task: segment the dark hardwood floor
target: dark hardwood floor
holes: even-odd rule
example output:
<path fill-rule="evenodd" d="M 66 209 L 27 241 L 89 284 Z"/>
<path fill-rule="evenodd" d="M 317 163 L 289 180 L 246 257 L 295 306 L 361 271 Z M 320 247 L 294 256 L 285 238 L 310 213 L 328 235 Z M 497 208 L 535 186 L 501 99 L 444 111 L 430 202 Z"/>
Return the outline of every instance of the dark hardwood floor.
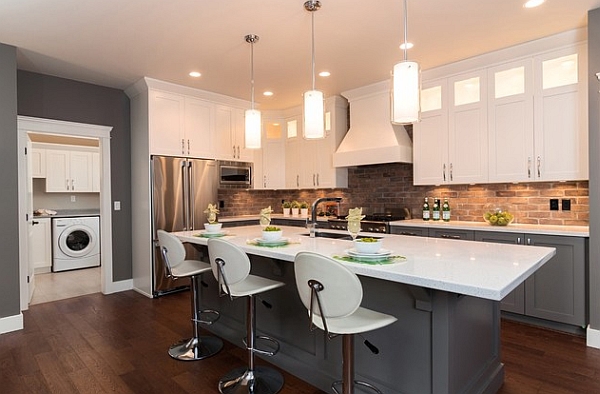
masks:
<path fill-rule="evenodd" d="M 24 312 L 25 330 L 0 335 L 0 393 L 14 394 L 51 393 L 63 394 L 76 393 L 135 393 L 139 394 L 192 393 L 218 393 L 217 386 L 218 379 L 233 367 L 245 364 L 245 351 L 227 342 L 222 352 L 209 359 L 196 362 L 182 362 L 171 359 L 166 351 L 171 343 L 190 334 L 188 293 L 182 293 L 151 300 L 132 291 L 105 296 L 96 294 L 36 305 Z M 531 394 L 600 393 L 600 350 L 587 348 L 583 338 L 538 328 L 510 321 L 502 321 L 502 357 L 506 367 L 506 378 L 500 394 Z M 317 394 L 323 392 L 283 371 L 285 381 L 284 394 Z"/>

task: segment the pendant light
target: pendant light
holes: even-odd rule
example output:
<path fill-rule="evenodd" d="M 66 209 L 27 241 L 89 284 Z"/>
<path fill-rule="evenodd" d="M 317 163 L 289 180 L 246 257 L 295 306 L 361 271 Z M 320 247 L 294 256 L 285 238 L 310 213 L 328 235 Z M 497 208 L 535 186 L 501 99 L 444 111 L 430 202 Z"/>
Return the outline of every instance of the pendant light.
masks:
<path fill-rule="evenodd" d="M 407 60 L 407 27 L 408 23 L 407 12 L 407 0 L 404 0 L 404 60 L 394 65 L 392 75 L 392 94 L 391 117 L 391 122 L 395 124 L 408 124 L 420 121 L 420 71 L 418 63 Z"/>
<path fill-rule="evenodd" d="M 312 90 L 306 91 L 303 96 L 304 100 L 303 111 L 303 135 L 305 139 L 320 139 L 325 137 L 324 122 L 324 106 L 323 93 L 315 89 L 315 55 L 314 12 L 320 9 L 321 5 L 320 1 L 312 0 L 304 2 L 304 8 L 311 13 L 312 23 Z"/>
<path fill-rule="evenodd" d="M 261 112 L 255 109 L 254 94 L 254 43 L 259 40 L 259 36 L 253 34 L 245 35 L 245 41 L 251 44 L 251 109 L 245 110 L 245 149 L 261 149 Z"/>

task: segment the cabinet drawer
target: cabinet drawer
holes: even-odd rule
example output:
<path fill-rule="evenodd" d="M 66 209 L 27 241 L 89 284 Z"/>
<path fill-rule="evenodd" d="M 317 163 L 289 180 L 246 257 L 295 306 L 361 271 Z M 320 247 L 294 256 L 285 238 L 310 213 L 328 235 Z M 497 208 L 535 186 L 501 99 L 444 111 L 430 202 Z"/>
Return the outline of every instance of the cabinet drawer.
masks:
<path fill-rule="evenodd" d="M 415 236 L 427 237 L 429 234 L 428 228 L 424 227 L 419 227 L 399 226 L 392 226 L 390 230 L 392 234 L 400 235 Z"/>
<path fill-rule="evenodd" d="M 439 229 L 429 228 L 429 237 L 450 239 L 461 240 L 474 240 L 474 231 L 472 230 Z"/>

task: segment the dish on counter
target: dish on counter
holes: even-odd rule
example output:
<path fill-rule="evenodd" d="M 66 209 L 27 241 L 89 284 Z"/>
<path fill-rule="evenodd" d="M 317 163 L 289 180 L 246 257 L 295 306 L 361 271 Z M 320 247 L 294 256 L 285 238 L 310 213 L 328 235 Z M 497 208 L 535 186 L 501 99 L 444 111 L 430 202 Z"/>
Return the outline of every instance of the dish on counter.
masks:
<path fill-rule="evenodd" d="M 389 257 L 391 255 L 391 251 L 386 249 L 381 249 L 378 251 L 374 253 L 361 253 L 354 249 L 348 249 L 344 251 L 348 255 L 353 257 L 357 257 L 367 259 L 380 259 Z"/>
<path fill-rule="evenodd" d="M 215 232 L 203 230 L 198 234 L 196 236 L 207 238 L 213 238 L 222 237 L 228 234 L 228 232 L 227 231 L 223 231 Z"/>
<path fill-rule="evenodd" d="M 254 241 L 257 245 L 262 246 L 280 246 L 287 245 L 289 242 L 289 238 L 285 237 L 283 237 L 273 240 L 269 240 L 262 238 L 255 238 Z"/>

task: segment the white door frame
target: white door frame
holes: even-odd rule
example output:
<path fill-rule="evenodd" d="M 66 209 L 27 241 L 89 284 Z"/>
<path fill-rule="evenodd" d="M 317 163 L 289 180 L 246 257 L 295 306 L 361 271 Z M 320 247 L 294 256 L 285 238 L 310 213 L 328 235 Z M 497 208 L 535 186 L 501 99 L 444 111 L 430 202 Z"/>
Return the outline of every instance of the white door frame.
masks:
<path fill-rule="evenodd" d="M 18 147 L 20 156 L 25 150 L 23 143 L 28 132 L 47 133 L 70 136 L 80 136 L 92 138 L 98 138 L 101 158 L 100 207 L 101 221 L 100 225 L 101 253 L 101 290 L 104 295 L 120 290 L 115 288 L 112 278 L 112 228 L 111 195 L 110 160 L 110 133 L 113 127 L 86 124 L 22 116 L 18 116 Z M 21 310 L 27 310 L 29 301 L 27 277 L 28 269 L 27 249 L 28 245 L 28 224 L 26 220 L 27 210 L 27 170 L 24 161 L 19 159 L 18 171 L 19 183 L 18 189 L 19 199 L 19 254 L 20 302 Z"/>

